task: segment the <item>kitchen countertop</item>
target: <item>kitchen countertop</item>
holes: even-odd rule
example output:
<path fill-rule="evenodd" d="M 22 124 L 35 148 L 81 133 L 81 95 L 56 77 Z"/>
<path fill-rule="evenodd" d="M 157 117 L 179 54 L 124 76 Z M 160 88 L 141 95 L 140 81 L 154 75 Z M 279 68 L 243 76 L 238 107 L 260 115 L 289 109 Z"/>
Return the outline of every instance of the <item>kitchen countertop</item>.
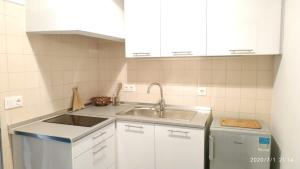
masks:
<path fill-rule="evenodd" d="M 210 116 L 210 113 L 197 113 L 194 118 L 190 121 L 179 120 L 175 120 L 159 118 L 153 118 L 119 115 L 116 114 L 128 111 L 133 108 L 134 108 L 135 104 L 123 104 L 119 106 L 111 106 L 111 105 L 103 107 L 89 106 L 85 109 L 73 112 L 67 112 L 63 114 L 68 114 L 84 116 L 99 117 L 104 117 L 109 119 L 92 127 L 83 127 L 79 126 L 67 125 L 52 123 L 42 122 L 50 117 L 33 122 L 10 129 L 11 134 L 16 134 L 23 135 L 32 136 L 44 139 L 61 141 L 70 143 L 74 142 L 115 121 L 129 121 L 144 122 L 158 124 L 176 125 L 186 127 L 201 128 L 205 128 L 206 123 Z M 62 114 L 56 114 L 57 116 Z"/>

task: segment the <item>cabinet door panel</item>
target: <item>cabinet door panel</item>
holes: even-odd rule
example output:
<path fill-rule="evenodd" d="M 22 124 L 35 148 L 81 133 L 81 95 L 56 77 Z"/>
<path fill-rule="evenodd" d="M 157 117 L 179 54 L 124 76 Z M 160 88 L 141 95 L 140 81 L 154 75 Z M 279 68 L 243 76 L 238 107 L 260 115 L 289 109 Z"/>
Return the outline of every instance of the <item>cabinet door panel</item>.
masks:
<path fill-rule="evenodd" d="M 161 26 L 161 35 L 162 45 L 161 49 L 162 53 L 162 56 L 202 56 L 206 55 L 206 0 L 162 0 L 162 12 L 161 19 L 162 17 Z"/>
<path fill-rule="evenodd" d="M 207 55 L 229 55 L 274 54 L 279 53 L 280 31 L 281 0 L 244 0 L 242 1 L 238 0 L 209 0 L 207 6 Z"/>
<path fill-rule="evenodd" d="M 82 154 L 74 159 L 73 164 L 73 169 L 94 169 L 93 166 L 93 152 L 91 148 L 90 150 Z"/>
<path fill-rule="evenodd" d="M 160 57 L 160 0 L 125 0 L 124 9 L 125 7 L 126 37 L 126 57 Z"/>
<path fill-rule="evenodd" d="M 138 123 L 130 122 L 117 122 L 117 133 L 118 137 L 117 141 L 118 149 L 118 169 L 155 169 L 154 156 L 154 126 L 151 124 Z"/>
<path fill-rule="evenodd" d="M 98 145 L 96 145 L 93 149 L 93 163 L 94 169 L 106 169 L 108 168 L 115 163 L 115 138 L 116 137 L 112 136 L 111 137 L 103 141 Z"/>
<path fill-rule="evenodd" d="M 155 134 L 156 156 L 156 169 L 181 169 L 185 168 L 192 169 L 204 169 L 204 130 L 179 127 L 156 125 L 155 128 Z"/>

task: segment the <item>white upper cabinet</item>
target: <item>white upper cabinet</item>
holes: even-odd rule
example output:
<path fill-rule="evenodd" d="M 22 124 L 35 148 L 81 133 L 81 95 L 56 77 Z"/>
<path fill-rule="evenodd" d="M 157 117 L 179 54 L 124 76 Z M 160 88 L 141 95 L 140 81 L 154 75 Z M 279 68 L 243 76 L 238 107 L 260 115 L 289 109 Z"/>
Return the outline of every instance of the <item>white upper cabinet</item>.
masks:
<path fill-rule="evenodd" d="M 207 0 L 207 55 L 213 56 L 216 55 L 229 55 L 270 54 L 280 54 L 280 39 L 281 17 L 281 0 Z"/>
<path fill-rule="evenodd" d="M 33 32 L 59 34 L 77 34 L 101 38 L 120 41 L 124 40 L 124 30 L 123 7 L 123 0 L 91 0 L 87 1 L 81 0 L 27 0 L 26 9 L 26 32 Z"/>
<path fill-rule="evenodd" d="M 162 56 L 206 56 L 206 0 L 162 0 L 161 3 L 161 48 Z"/>
<path fill-rule="evenodd" d="M 124 3 L 125 16 L 126 46 L 126 57 L 161 57 L 160 50 L 160 25 L 161 9 L 160 0 L 125 0 Z"/>

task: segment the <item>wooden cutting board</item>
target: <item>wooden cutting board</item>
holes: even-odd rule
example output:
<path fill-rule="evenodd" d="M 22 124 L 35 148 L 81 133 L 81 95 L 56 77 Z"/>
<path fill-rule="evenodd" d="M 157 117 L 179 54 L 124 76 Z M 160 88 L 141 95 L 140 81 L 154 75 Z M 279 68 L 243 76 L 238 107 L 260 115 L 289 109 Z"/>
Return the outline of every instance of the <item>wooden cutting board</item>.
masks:
<path fill-rule="evenodd" d="M 235 127 L 246 128 L 257 129 L 261 129 L 262 127 L 260 123 L 256 120 L 239 119 L 223 118 L 221 118 L 221 124 L 222 126 Z"/>

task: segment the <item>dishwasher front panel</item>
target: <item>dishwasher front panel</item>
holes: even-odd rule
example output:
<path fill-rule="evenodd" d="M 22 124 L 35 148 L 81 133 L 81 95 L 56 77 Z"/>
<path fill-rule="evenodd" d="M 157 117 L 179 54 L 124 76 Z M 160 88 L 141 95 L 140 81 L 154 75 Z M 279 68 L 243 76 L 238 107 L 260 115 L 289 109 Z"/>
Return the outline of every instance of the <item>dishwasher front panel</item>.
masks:
<path fill-rule="evenodd" d="M 209 158 L 210 160 L 210 169 L 270 169 L 270 148 L 271 140 L 270 135 L 251 134 L 247 133 L 239 132 L 233 132 L 221 130 L 214 130 L 210 132 Z"/>

